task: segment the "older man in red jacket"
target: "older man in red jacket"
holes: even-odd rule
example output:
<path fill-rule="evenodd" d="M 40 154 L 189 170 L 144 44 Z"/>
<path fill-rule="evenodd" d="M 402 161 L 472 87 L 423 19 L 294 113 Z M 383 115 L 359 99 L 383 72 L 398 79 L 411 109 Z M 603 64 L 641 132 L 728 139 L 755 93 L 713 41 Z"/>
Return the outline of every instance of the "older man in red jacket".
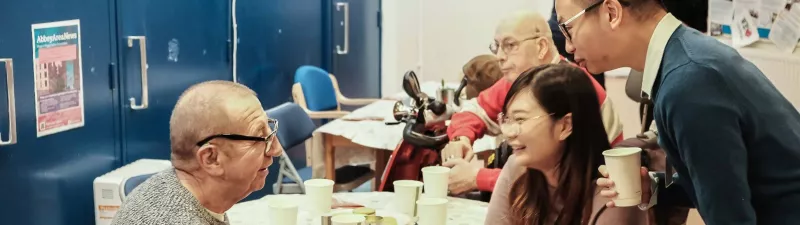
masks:
<path fill-rule="evenodd" d="M 513 82 L 521 73 L 536 66 L 551 63 L 569 63 L 566 59 L 559 55 L 552 39 L 552 34 L 546 19 L 538 13 L 530 12 L 519 12 L 503 20 L 496 29 L 495 40 L 490 46 L 490 50 L 498 56 L 505 79 L 501 79 L 491 87 L 481 92 L 477 98 L 466 101 L 462 104 L 461 111 L 453 115 L 447 132 L 451 140 L 442 151 L 443 166 L 452 167 L 449 188 L 451 193 L 458 194 L 477 189 L 483 191 L 493 191 L 497 179 L 501 169 L 487 169 L 468 162 L 474 157 L 471 145 L 476 139 L 481 138 L 484 134 L 499 135 L 500 131 L 497 121 L 497 116 L 501 111 L 505 97 Z M 601 105 L 600 109 L 609 140 L 612 144 L 622 140 L 622 124 L 614 110 L 610 101 L 601 85 L 592 79 Z M 587 76 L 592 76 L 587 71 Z"/>

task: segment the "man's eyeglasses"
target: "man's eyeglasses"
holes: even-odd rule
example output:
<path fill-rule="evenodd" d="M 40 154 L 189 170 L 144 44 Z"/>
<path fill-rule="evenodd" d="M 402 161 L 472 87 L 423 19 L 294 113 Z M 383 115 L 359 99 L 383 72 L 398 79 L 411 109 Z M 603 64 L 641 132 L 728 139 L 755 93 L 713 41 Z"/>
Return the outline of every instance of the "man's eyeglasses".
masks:
<path fill-rule="evenodd" d="M 503 137 L 506 138 L 510 136 L 514 136 L 518 135 L 521 131 L 521 125 L 528 121 L 532 121 L 537 120 L 546 116 L 550 116 L 554 115 L 553 113 L 542 115 L 537 116 L 526 119 L 510 119 L 503 114 L 505 113 L 500 113 L 497 118 Z"/>
<path fill-rule="evenodd" d="M 566 38 L 566 39 L 571 41 L 572 37 L 570 33 L 569 32 L 569 24 L 579 18 L 587 12 L 601 5 L 604 1 L 605 0 L 601 0 L 589 6 L 572 17 L 564 22 L 559 24 L 559 28 L 562 33 Z"/>
<path fill-rule="evenodd" d="M 237 141 L 252 141 L 263 142 L 266 144 L 266 148 L 264 150 L 265 155 L 271 150 L 271 146 L 274 141 L 277 132 L 279 128 L 279 124 L 277 120 L 273 119 L 268 119 L 267 122 L 268 126 L 271 128 L 271 132 L 265 137 L 258 137 L 250 136 L 235 134 L 218 134 L 210 136 L 198 142 L 197 142 L 196 146 L 200 147 L 206 144 L 212 140 L 216 138 L 220 138 Z"/>
<path fill-rule="evenodd" d="M 539 38 L 543 36 L 536 35 L 538 36 L 536 36 L 527 38 L 517 41 L 518 40 L 514 40 L 504 41 L 501 45 L 496 42 L 492 43 L 489 45 L 489 49 L 493 54 L 497 55 L 500 49 L 501 50 L 502 49 L 505 54 L 508 54 L 517 50 L 522 42 L 530 40 L 534 40 Z"/>

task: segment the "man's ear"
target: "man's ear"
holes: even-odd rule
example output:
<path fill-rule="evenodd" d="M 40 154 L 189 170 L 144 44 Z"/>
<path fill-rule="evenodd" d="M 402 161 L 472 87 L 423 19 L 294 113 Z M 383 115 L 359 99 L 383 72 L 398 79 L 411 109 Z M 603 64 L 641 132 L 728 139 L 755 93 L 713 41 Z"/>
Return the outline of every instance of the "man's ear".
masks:
<path fill-rule="evenodd" d="M 220 158 L 221 154 L 220 150 L 217 145 L 211 144 L 207 144 L 197 150 L 196 154 L 196 158 L 200 168 L 210 175 L 213 176 L 221 176 L 224 172 L 220 162 Z"/>
<path fill-rule="evenodd" d="M 537 56 L 539 60 L 545 60 L 545 58 L 550 50 L 547 38 L 539 38 L 537 42 L 538 51 L 538 55 Z"/>
<path fill-rule="evenodd" d="M 572 119 L 572 115 L 571 113 L 567 113 L 566 115 L 562 117 L 559 121 L 560 126 L 560 130 L 557 130 L 557 134 L 559 138 L 559 140 L 563 141 L 568 138 L 571 134 L 573 129 Z"/>
<path fill-rule="evenodd" d="M 626 19 L 624 14 L 623 7 L 618 0 L 608 0 L 602 3 L 601 7 L 605 9 L 606 13 L 611 30 L 615 30 L 619 28 L 622 23 L 623 19 Z"/>

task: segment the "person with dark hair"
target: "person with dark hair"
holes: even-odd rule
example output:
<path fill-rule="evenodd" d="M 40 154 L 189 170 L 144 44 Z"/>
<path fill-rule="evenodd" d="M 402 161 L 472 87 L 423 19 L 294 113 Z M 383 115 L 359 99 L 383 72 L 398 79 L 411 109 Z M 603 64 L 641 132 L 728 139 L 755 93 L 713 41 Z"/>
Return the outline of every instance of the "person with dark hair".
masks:
<path fill-rule="evenodd" d="M 554 1 L 554 5 L 552 9 L 551 17 L 548 21 L 552 34 L 552 38 L 555 45 L 560 55 L 563 56 L 570 61 L 574 61 L 574 56 L 570 53 L 566 51 L 565 46 L 565 38 L 559 30 L 558 25 L 557 14 L 555 8 L 555 0 Z M 602 72 L 597 74 L 592 74 L 595 80 L 605 89 L 605 74 L 606 73 Z"/>
<path fill-rule="evenodd" d="M 643 72 L 641 86 L 642 100 L 648 108 L 652 108 L 660 145 L 666 152 L 667 160 L 677 172 L 677 176 L 669 173 L 662 179 L 654 179 L 643 172 L 642 177 L 644 185 L 662 182 L 651 189 L 643 189 L 643 209 L 653 206 L 650 199 L 653 192 L 659 199 L 670 198 L 670 182 L 676 182 L 689 197 L 707 224 L 712 225 L 758 224 L 765 225 L 800 224 L 800 215 L 796 209 L 800 203 L 800 114 L 753 63 L 745 59 L 734 49 L 685 25 L 672 14 L 667 12 L 660 1 L 650 0 L 556 0 L 559 26 L 567 41 L 566 50 L 574 54 L 577 63 L 593 73 L 623 67 Z M 601 192 L 604 196 L 613 198 L 617 193 L 611 189 L 614 184 L 610 179 L 600 178 L 597 184 L 610 189 Z M 613 207 L 613 201 L 607 205 Z"/>
<path fill-rule="evenodd" d="M 503 136 L 514 152 L 503 170 L 490 202 L 485 224 L 489 225 L 532 224 L 536 225 L 551 224 L 561 225 L 588 224 L 640 225 L 646 223 L 646 212 L 633 208 L 620 208 L 604 209 L 604 204 L 610 200 L 601 196 L 594 181 L 601 176 L 595 169 L 605 162 L 601 152 L 610 148 L 600 111 L 598 99 L 591 80 L 581 69 L 564 63 L 539 66 L 525 72 L 513 83 L 504 101 L 502 112 L 498 117 Z"/>

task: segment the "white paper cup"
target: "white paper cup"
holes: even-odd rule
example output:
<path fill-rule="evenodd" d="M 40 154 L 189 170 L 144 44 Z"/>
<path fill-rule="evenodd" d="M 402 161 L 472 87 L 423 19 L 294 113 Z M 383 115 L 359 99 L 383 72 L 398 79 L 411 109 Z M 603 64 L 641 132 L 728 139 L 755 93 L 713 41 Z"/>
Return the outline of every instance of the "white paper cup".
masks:
<path fill-rule="evenodd" d="M 603 153 L 609 177 L 614 183 L 613 189 L 619 194 L 612 200 L 616 206 L 621 207 L 635 206 L 640 204 L 642 193 L 640 169 L 641 167 L 641 148 L 632 147 L 630 148 L 618 148 L 604 151 Z"/>
<path fill-rule="evenodd" d="M 418 218 L 417 225 L 442 225 L 446 224 L 447 213 L 447 206 L 448 200 L 444 198 L 423 198 L 417 201 L 418 209 Z"/>
<path fill-rule="evenodd" d="M 268 204 L 270 212 L 270 225 L 297 225 L 298 203 L 289 199 L 281 198 L 276 198 L 270 200 Z"/>
<path fill-rule="evenodd" d="M 366 217 L 362 215 L 350 214 L 339 214 L 341 215 L 336 215 L 331 218 L 331 221 L 333 225 L 362 225 L 366 221 Z"/>
<path fill-rule="evenodd" d="M 312 215 L 320 215 L 324 214 L 329 213 L 331 209 L 334 181 L 326 179 L 312 179 L 304 182 L 307 197 L 310 204 L 309 211 Z"/>
<path fill-rule="evenodd" d="M 423 183 L 419 181 L 411 180 L 399 180 L 393 182 L 395 195 L 394 200 L 397 211 L 406 215 L 412 218 L 416 216 L 416 203 L 420 198 L 423 188 Z"/>
<path fill-rule="evenodd" d="M 434 198 L 446 198 L 448 190 L 448 180 L 450 168 L 439 166 L 430 166 L 422 169 L 424 184 L 424 189 L 425 197 Z"/>

